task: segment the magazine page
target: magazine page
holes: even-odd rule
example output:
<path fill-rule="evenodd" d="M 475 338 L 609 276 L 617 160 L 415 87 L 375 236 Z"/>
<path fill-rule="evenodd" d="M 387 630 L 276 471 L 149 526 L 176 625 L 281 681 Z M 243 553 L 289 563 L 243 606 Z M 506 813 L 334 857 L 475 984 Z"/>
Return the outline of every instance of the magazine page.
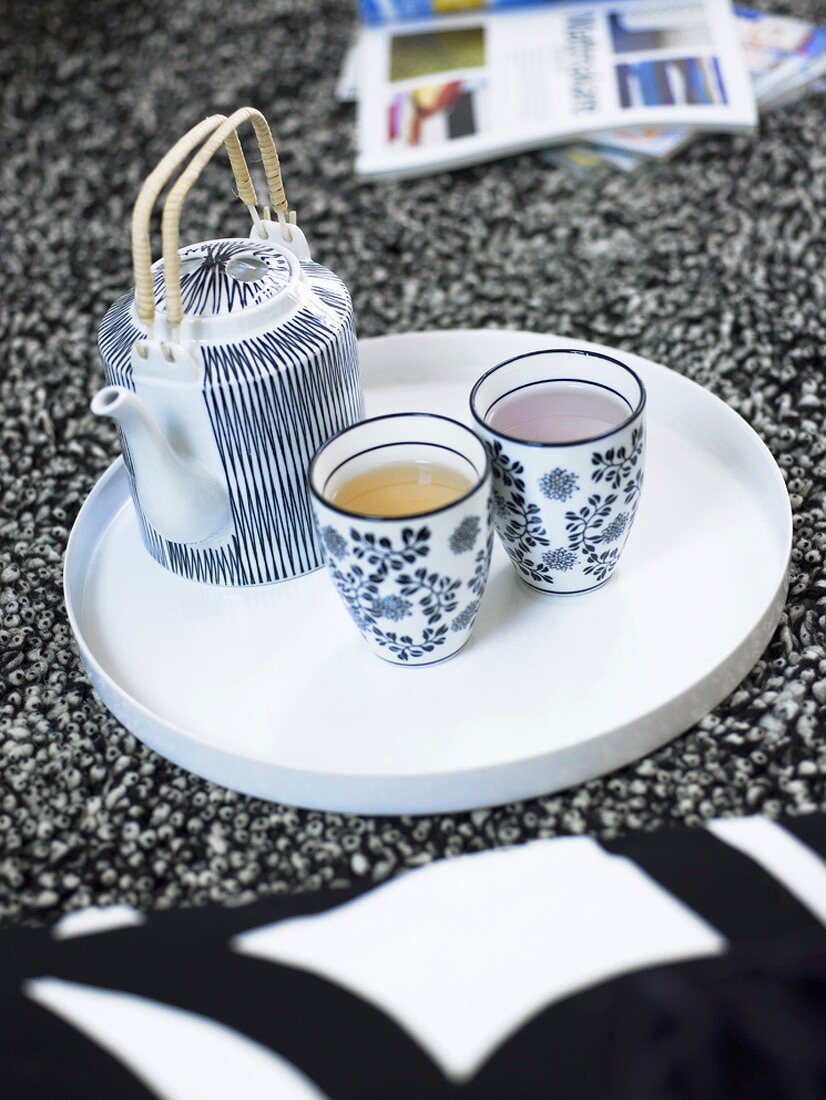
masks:
<path fill-rule="evenodd" d="M 697 133 L 692 129 L 664 130 L 657 127 L 648 127 L 643 130 L 635 129 L 623 129 L 608 131 L 599 135 L 599 143 L 603 146 L 613 148 L 617 150 L 659 160 L 667 160 L 691 142 Z"/>
<path fill-rule="evenodd" d="M 634 171 L 639 166 L 640 158 L 633 154 L 592 143 L 579 142 L 549 148 L 542 153 L 542 158 L 547 164 L 564 169 L 578 178 L 584 179 L 605 166 L 624 172 Z"/>
<path fill-rule="evenodd" d="M 407 20 L 418 20 L 438 15 L 451 14 L 468 9 L 498 9 L 529 6 L 559 2 L 563 0 L 360 0 L 359 6 L 362 23 L 376 25 Z"/>
<path fill-rule="evenodd" d="M 754 98 L 736 34 L 733 12 L 727 0 L 620 0 L 586 3 L 580 2 L 472 13 L 363 30 L 359 46 L 359 173 L 370 176 L 402 177 L 425 173 L 435 168 L 453 168 L 610 129 L 645 126 L 690 126 L 700 129 L 750 130 L 757 122 Z"/>
<path fill-rule="evenodd" d="M 826 72 L 826 29 L 791 17 L 765 13 L 737 6 L 736 11 L 738 32 L 758 106 L 765 110 L 789 101 Z M 620 150 L 658 159 L 667 159 L 694 139 L 694 132 L 689 130 L 666 131 L 650 128 L 644 131 L 622 130 L 599 135 L 600 144 Z"/>
<path fill-rule="evenodd" d="M 744 46 L 750 66 L 754 68 L 763 58 L 762 71 L 755 82 L 755 91 L 760 102 L 770 104 L 792 92 L 813 82 L 826 73 L 826 29 L 804 21 L 785 16 L 776 16 L 744 10 L 738 10 L 739 23 L 742 28 Z"/>
<path fill-rule="evenodd" d="M 335 91 L 336 99 L 341 102 L 355 102 L 358 97 L 358 39 L 347 48 L 337 82 Z"/>

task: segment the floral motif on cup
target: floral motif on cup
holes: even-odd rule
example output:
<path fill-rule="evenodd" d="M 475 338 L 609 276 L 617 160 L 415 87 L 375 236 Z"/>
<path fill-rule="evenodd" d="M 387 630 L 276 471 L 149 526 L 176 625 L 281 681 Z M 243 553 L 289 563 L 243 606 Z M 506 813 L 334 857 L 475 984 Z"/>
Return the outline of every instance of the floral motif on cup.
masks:
<path fill-rule="evenodd" d="M 589 496 L 586 505 L 576 511 L 569 511 L 565 513 L 566 528 L 570 549 L 581 549 L 588 553 L 593 551 L 598 543 L 604 540 L 603 525 L 612 512 L 612 507 L 617 499 L 617 494 L 611 494 L 604 498 L 599 493 Z"/>
<path fill-rule="evenodd" d="M 569 571 L 577 565 L 578 561 L 578 556 L 576 552 L 568 548 L 561 547 L 546 551 L 542 555 L 542 562 L 549 570 L 564 572 Z"/>
<path fill-rule="evenodd" d="M 439 646 L 443 645 L 446 640 L 447 632 L 447 626 L 443 625 L 435 629 L 429 628 L 425 629 L 421 640 L 416 641 L 408 635 L 398 635 L 392 631 L 385 632 L 376 627 L 372 631 L 373 637 L 380 646 L 385 647 L 396 656 L 399 661 L 406 662 L 413 658 L 418 658 L 431 653 Z"/>
<path fill-rule="evenodd" d="M 427 619 L 428 623 L 432 625 L 440 621 L 443 615 L 453 612 L 458 605 L 457 593 L 462 582 L 434 572 L 428 572 L 426 568 L 420 568 L 412 574 L 401 574 L 396 578 L 403 596 L 420 596 L 419 604 Z"/>
<path fill-rule="evenodd" d="M 509 459 L 498 441 L 486 444 L 491 463 L 494 485 L 492 497 L 496 527 L 502 539 L 509 556 L 519 572 L 527 579 L 548 584 L 553 584 L 553 574 L 541 558 L 537 559 L 534 555 L 540 548 L 550 546 L 550 540 L 543 525 L 539 506 L 527 502 L 525 495 L 524 466 L 518 461 Z"/>
<path fill-rule="evenodd" d="M 363 534 L 352 527 L 350 533 L 354 556 L 374 566 L 377 573 L 383 578 L 392 570 L 398 570 L 407 565 L 413 565 L 421 558 L 426 557 L 430 552 L 429 542 L 431 535 L 430 529 L 424 526 L 417 530 L 406 528 L 402 531 L 402 545 L 395 548 L 387 537 L 377 537 L 371 531 Z"/>
<path fill-rule="evenodd" d="M 347 550 L 347 540 L 335 530 L 331 525 L 326 525 L 321 532 L 321 536 L 323 544 L 329 556 L 339 561 L 345 554 Z"/>
<path fill-rule="evenodd" d="M 524 493 L 525 485 L 523 478 L 524 470 L 520 462 L 510 460 L 503 450 L 502 446 L 497 440 L 491 443 L 486 442 L 485 446 L 489 456 L 494 480 L 500 483 L 504 489 L 513 489 Z"/>
<path fill-rule="evenodd" d="M 381 579 L 372 574 L 366 574 L 360 565 L 354 564 L 348 569 L 343 569 L 329 561 L 330 574 L 353 620 L 360 629 L 365 630 L 374 623 L 380 613 L 379 584 Z"/>
<path fill-rule="evenodd" d="M 477 614 L 481 601 L 477 598 L 467 605 L 453 620 L 451 624 L 451 631 L 458 632 L 468 629 L 473 623 Z"/>
<path fill-rule="evenodd" d="M 632 519 L 638 506 L 644 478 L 642 469 L 638 469 L 636 472 L 626 483 L 623 490 L 625 494 L 624 503 L 627 505 L 632 505 Z"/>
<path fill-rule="evenodd" d="M 487 577 L 492 545 L 492 529 L 475 558 L 475 572 L 468 582 L 433 570 L 420 563 L 431 554 L 432 532 L 428 526 L 403 528 L 398 540 L 351 527 L 347 537 L 331 525 L 322 529 L 330 574 L 352 618 L 360 630 L 399 661 L 406 662 L 429 654 L 445 643 L 449 629 L 458 632 L 472 625 Z M 419 638 L 414 630 L 403 634 L 389 625 L 411 619 L 420 615 L 426 624 Z M 482 528 L 478 517 L 469 517 L 474 524 L 463 522 L 465 540 L 472 536 L 475 544 Z M 461 589 L 468 586 L 476 598 L 454 617 L 461 601 Z"/>
<path fill-rule="evenodd" d="M 615 490 L 619 489 L 623 481 L 629 478 L 641 458 L 643 446 L 644 432 L 642 425 L 632 429 L 630 444 L 609 448 L 604 453 L 596 452 L 592 455 L 592 479 L 596 484 L 602 481 Z"/>
<path fill-rule="evenodd" d="M 627 513 L 621 512 L 616 515 L 603 529 L 601 541 L 604 543 L 613 542 L 621 537 L 628 527 L 629 517 Z"/>
<path fill-rule="evenodd" d="M 491 500 L 494 516 L 503 515 L 507 507 L 507 501 L 504 495 L 496 489 L 494 488 L 491 495 Z"/>
<path fill-rule="evenodd" d="M 385 618 L 394 621 L 400 621 L 411 614 L 412 606 L 410 601 L 400 596 L 394 595 L 389 595 L 378 600 L 374 608 L 375 615 L 379 618 Z"/>
<path fill-rule="evenodd" d="M 615 547 L 600 553 L 595 551 L 587 555 L 587 564 L 583 571 L 585 575 L 592 575 L 599 581 L 603 581 L 613 572 L 619 559 L 620 549 Z"/>
<path fill-rule="evenodd" d="M 567 511 L 565 517 L 570 549 L 582 551 L 585 559 L 584 575 L 590 575 L 603 582 L 615 567 L 619 559 L 620 548 L 616 547 L 607 551 L 601 550 L 599 545 L 618 540 L 629 524 L 627 513 L 620 513 L 605 524 L 617 499 L 617 494 L 610 494 L 604 498 L 599 494 L 592 494 L 585 506 L 577 511 Z"/>
<path fill-rule="evenodd" d="M 550 500 L 559 501 L 568 501 L 579 487 L 578 476 L 574 473 L 558 467 L 553 470 L 542 474 L 539 479 L 539 489 L 543 496 Z"/>
<path fill-rule="evenodd" d="M 504 453 L 501 443 L 495 441 L 487 444 L 492 466 L 494 485 L 492 496 L 496 526 L 513 564 L 525 580 L 548 587 L 554 584 L 555 575 L 581 568 L 583 575 L 602 583 L 615 568 L 638 505 L 643 479 L 640 463 L 643 450 L 643 431 L 642 427 L 633 429 L 630 443 L 592 454 L 592 481 L 604 483 L 609 492 L 593 492 L 580 507 L 576 507 L 582 496 L 563 514 L 567 546 L 552 546 L 542 508 L 527 499 L 525 485 L 525 472 L 523 464 Z M 580 491 L 579 479 L 575 473 L 558 467 L 538 477 L 539 492 L 548 500 L 569 500 Z"/>
<path fill-rule="evenodd" d="M 478 516 L 468 516 L 462 520 L 449 539 L 449 545 L 452 552 L 458 554 L 472 550 L 480 533 L 480 522 Z"/>
<path fill-rule="evenodd" d="M 487 536 L 484 544 L 477 552 L 474 559 L 475 568 L 472 577 L 466 582 L 467 586 L 476 596 L 481 597 L 486 585 L 492 556 L 494 536 L 494 517 L 496 509 L 496 505 L 492 493 L 488 500 L 487 517 Z"/>

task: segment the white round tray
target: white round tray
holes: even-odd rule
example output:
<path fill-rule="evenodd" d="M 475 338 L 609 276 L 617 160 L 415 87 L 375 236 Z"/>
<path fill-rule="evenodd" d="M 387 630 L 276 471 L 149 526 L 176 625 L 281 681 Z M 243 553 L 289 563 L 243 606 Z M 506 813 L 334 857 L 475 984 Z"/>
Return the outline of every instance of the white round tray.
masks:
<path fill-rule="evenodd" d="M 392 666 L 370 655 L 323 570 L 282 584 L 246 590 L 219 589 L 180 580 L 156 564 L 142 548 L 120 459 L 104 474 L 79 513 L 66 551 L 64 584 L 69 618 L 92 683 L 105 705 L 136 735 L 163 756 L 215 782 L 261 797 L 320 809 L 373 813 L 420 813 L 463 810 L 547 793 L 596 776 L 652 751 L 685 730 L 728 695 L 754 664 L 773 633 L 785 601 L 792 519 L 784 481 L 768 450 L 748 425 L 719 399 L 682 376 L 636 356 L 557 336 L 503 331 L 458 331 L 390 336 L 360 342 L 368 415 L 408 409 L 442 412 L 466 421 L 470 385 L 486 367 L 517 353 L 555 346 L 607 349 L 637 369 L 649 391 L 649 446 L 645 490 L 636 523 L 617 573 L 603 589 L 577 597 L 541 596 L 518 580 L 498 544 L 485 597 L 470 643 L 454 661 L 415 670 Z"/>

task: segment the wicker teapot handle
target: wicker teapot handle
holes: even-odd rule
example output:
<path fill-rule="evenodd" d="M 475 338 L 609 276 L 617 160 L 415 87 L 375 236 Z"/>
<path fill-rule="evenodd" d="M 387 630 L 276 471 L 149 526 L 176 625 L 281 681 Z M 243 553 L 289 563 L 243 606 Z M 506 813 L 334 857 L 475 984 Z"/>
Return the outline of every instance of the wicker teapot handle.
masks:
<path fill-rule="evenodd" d="M 165 301 L 166 315 L 172 337 L 176 342 L 183 315 L 180 275 L 179 240 L 180 214 L 185 197 L 215 153 L 244 122 L 250 121 L 254 128 L 263 163 L 271 206 L 277 215 L 286 240 L 291 240 L 288 219 L 289 209 L 284 190 L 278 155 L 268 123 L 262 114 L 254 108 L 244 107 L 235 112 L 219 125 L 201 147 L 173 185 L 164 204 L 162 218 L 162 245 L 164 265 Z M 150 268 L 146 267 L 140 272 L 151 295 L 152 291 Z"/>
<path fill-rule="evenodd" d="M 279 161 L 271 134 L 265 119 L 253 108 L 245 108 L 228 117 L 219 114 L 211 116 L 192 128 L 168 151 L 145 181 L 133 208 L 132 227 L 132 253 L 138 315 L 151 332 L 155 314 L 154 288 L 151 270 L 152 264 L 150 230 L 150 221 L 154 205 L 162 189 L 183 161 L 200 146 L 211 133 L 210 150 L 181 195 L 178 205 L 178 217 L 183 198 L 203 167 L 221 145 L 225 145 L 233 172 L 238 195 L 248 208 L 256 225 L 261 226 L 257 209 L 258 199 L 237 133 L 237 128 L 248 118 L 252 119 L 265 171 L 270 201 L 278 213 L 279 220 L 285 222 L 288 208 L 281 178 Z M 168 268 L 164 264 L 164 275 L 166 284 L 177 283 L 180 302 L 180 273 L 176 242 L 173 265 L 175 278 L 170 281 Z"/>
<path fill-rule="evenodd" d="M 179 165 L 213 132 L 226 120 L 226 115 L 216 114 L 205 119 L 192 128 L 166 153 L 143 183 L 133 208 L 132 221 L 132 252 L 138 311 L 141 320 L 151 327 L 155 310 L 151 273 L 146 277 L 151 268 L 150 220 L 155 203 L 162 189 Z M 225 144 L 235 179 L 237 193 L 246 206 L 257 207 L 257 197 L 237 134 L 233 130 L 226 138 Z"/>

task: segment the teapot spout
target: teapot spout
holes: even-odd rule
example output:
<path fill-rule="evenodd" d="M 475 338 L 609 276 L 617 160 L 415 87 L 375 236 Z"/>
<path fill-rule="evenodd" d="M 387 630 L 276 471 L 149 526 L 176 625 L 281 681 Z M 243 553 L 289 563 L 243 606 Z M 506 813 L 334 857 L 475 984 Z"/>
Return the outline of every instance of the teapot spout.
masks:
<path fill-rule="evenodd" d="M 227 489 L 197 461 L 178 452 L 169 442 L 151 411 L 140 397 L 122 386 L 107 386 L 96 394 L 90 405 L 94 415 L 111 417 L 119 424 L 129 450 L 142 510 L 151 526 L 166 540 L 177 543 L 197 543 L 216 538 L 226 530 L 232 517 Z"/>

